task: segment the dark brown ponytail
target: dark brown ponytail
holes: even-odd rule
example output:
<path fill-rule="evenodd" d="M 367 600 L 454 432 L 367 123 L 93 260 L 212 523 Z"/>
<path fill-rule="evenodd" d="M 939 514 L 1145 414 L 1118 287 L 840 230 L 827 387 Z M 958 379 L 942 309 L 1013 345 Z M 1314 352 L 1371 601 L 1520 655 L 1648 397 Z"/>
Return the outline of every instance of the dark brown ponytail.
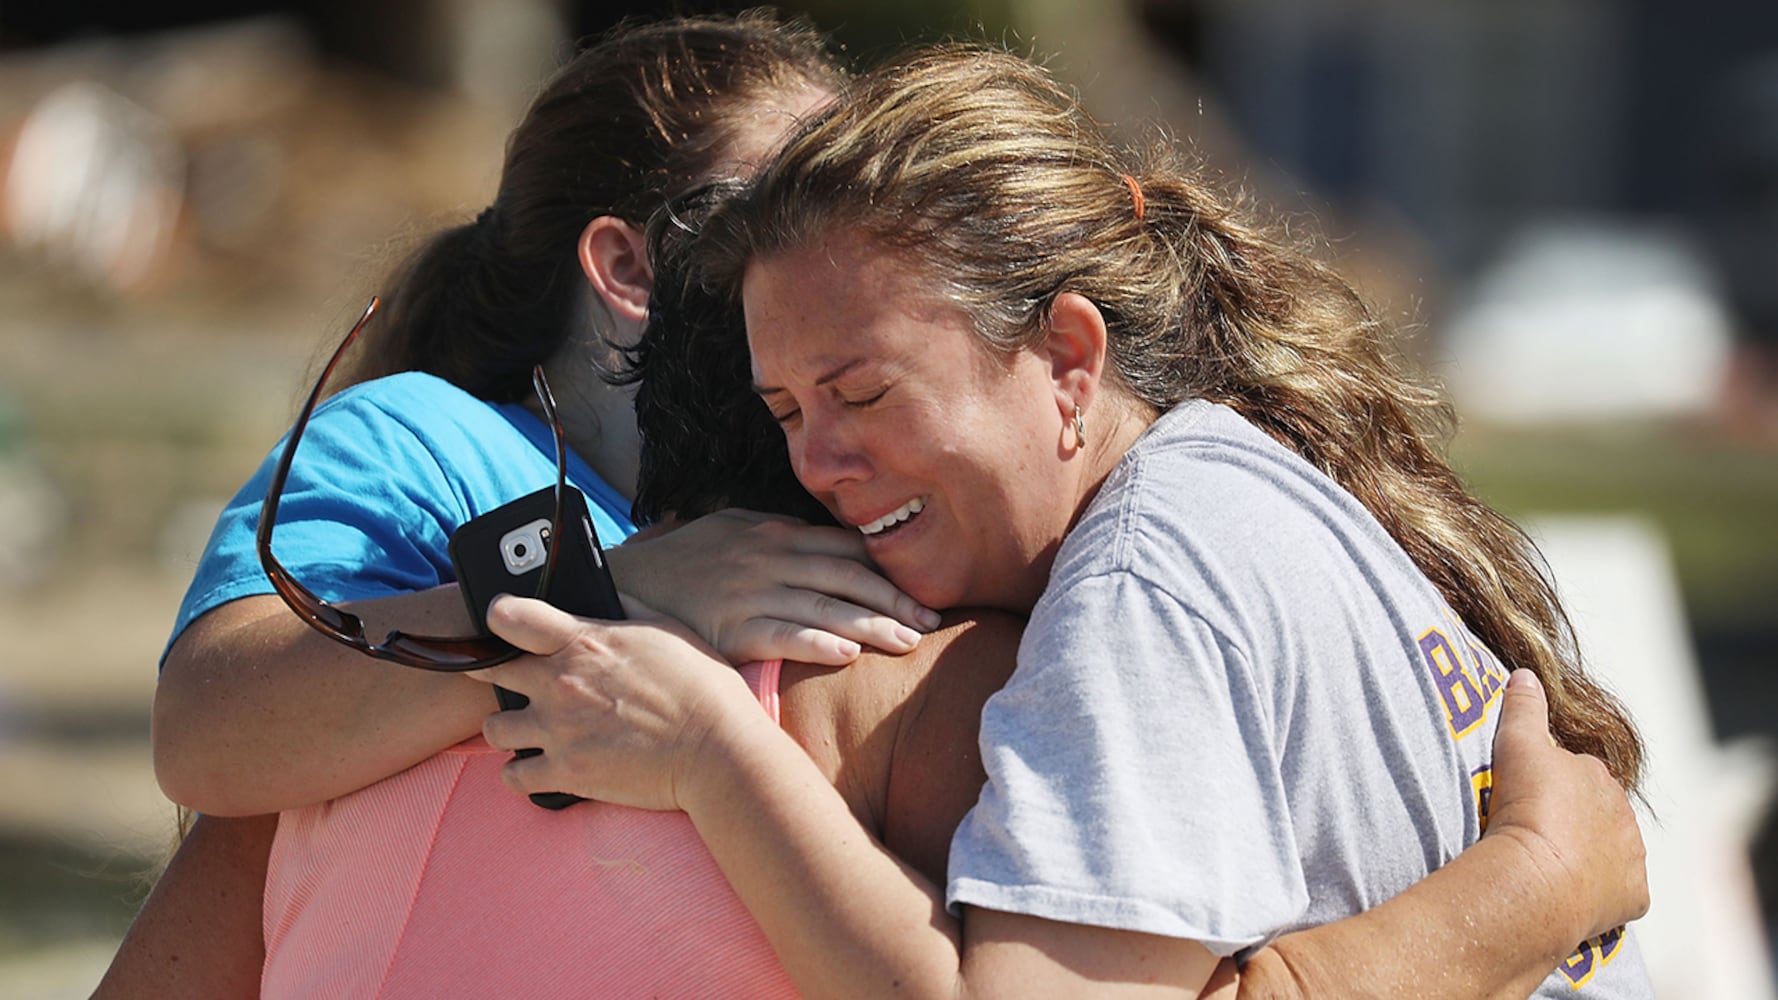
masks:
<path fill-rule="evenodd" d="M 819 36 L 803 24 L 786 24 L 762 10 L 733 15 L 623 24 L 565 65 L 545 86 L 509 139 L 499 190 L 493 204 L 474 221 L 439 232 L 397 269 L 387 285 L 384 312 L 365 333 L 365 343 L 344 385 L 408 370 L 429 371 L 482 398 L 504 402 L 528 396 L 530 368 L 554 355 L 583 323 L 600 321 L 575 251 L 581 232 L 592 219 L 612 215 L 641 227 L 661 203 L 706 181 L 762 107 L 788 91 L 837 88 L 839 76 Z"/>

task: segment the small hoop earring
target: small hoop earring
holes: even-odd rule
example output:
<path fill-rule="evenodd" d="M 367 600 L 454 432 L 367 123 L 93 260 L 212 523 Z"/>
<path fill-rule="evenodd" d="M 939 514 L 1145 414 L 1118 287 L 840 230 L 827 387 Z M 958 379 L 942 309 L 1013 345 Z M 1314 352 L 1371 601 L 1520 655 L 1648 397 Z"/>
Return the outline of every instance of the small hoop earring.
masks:
<path fill-rule="evenodd" d="M 1077 439 L 1077 448 L 1084 448 L 1086 444 L 1086 438 L 1085 434 L 1082 410 L 1078 404 L 1074 405 L 1073 422 L 1074 429 Z"/>

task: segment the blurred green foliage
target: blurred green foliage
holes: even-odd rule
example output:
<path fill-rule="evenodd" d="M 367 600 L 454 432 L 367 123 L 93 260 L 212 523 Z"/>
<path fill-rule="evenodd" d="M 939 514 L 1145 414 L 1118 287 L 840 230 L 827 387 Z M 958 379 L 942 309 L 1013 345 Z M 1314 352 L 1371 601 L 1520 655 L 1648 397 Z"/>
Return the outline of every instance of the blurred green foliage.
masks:
<path fill-rule="evenodd" d="M 1653 519 L 1664 531 L 1693 628 L 1778 628 L 1778 452 L 1770 444 L 1740 443 L 1701 427 L 1632 424 L 1589 428 L 1509 430 L 1467 426 L 1452 446 L 1453 463 L 1483 498 L 1517 520 L 1538 513 L 1639 512 Z"/>

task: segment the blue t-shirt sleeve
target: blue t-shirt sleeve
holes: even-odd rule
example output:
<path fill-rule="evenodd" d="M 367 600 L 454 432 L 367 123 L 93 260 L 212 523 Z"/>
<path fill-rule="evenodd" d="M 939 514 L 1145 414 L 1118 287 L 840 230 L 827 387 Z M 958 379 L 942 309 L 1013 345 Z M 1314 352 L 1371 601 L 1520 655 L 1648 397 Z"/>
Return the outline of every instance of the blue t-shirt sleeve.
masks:
<path fill-rule="evenodd" d="M 1268 717 L 1242 650 L 1162 590 L 1129 572 L 1079 578 L 1048 592 L 1033 613 L 1011 681 L 985 705 L 979 743 L 989 782 L 952 840 L 947 902 L 1199 941 L 1224 956 L 1263 940 L 1302 912 L 1308 901 Z"/>
<path fill-rule="evenodd" d="M 446 475 L 430 443 L 370 399 L 359 397 L 334 399 L 314 416 L 302 439 L 281 499 L 272 551 L 294 577 L 326 601 L 345 601 L 422 590 L 453 579 L 446 548 L 451 530 L 471 516 L 463 495 Z M 245 596 L 273 592 L 258 558 L 255 539 L 262 502 L 282 445 L 282 440 L 222 512 L 183 602 L 169 644 L 194 619 L 214 607 Z"/>
<path fill-rule="evenodd" d="M 423 590 L 456 579 L 448 555 L 448 538 L 464 522 L 555 482 L 554 442 L 546 423 L 518 404 L 489 404 L 434 376 L 410 372 L 375 380 L 344 391 L 318 407 L 300 442 L 279 508 L 272 550 L 297 580 L 324 599 L 337 602 Z M 255 535 L 266 488 L 283 445 L 281 441 L 222 512 L 178 615 L 168 647 L 194 619 L 225 602 L 273 591 L 257 558 Z M 594 472 L 579 456 L 569 453 L 567 478 L 586 495 L 594 525 L 605 545 L 619 544 L 635 529 L 627 517 L 628 501 Z"/>

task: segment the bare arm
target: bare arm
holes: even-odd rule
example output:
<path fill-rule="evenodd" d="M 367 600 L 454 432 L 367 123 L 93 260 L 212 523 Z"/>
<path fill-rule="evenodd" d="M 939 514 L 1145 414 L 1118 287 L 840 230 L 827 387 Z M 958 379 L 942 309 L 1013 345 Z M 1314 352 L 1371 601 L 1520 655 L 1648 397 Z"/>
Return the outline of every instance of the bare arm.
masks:
<path fill-rule="evenodd" d="M 840 794 L 790 737 L 754 708 L 747 687 L 716 657 L 682 632 L 634 623 L 601 626 L 578 621 L 538 602 L 502 599 L 489 612 L 494 629 L 523 648 L 566 653 L 579 669 L 566 679 L 546 660 L 528 659 L 488 672 L 489 678 L 533 697 L 535 709 L 490 716 L 483 732 L 496 746 L 543 745 L 545 753 L 506 771 L 511 786 L 556 782 L 583 794 L 595 759 L 600 799 L 647 808 L 684 808 L 776 950 L 798 988 L 810 996 L 1075 996 L 1088 987 L 1095 995 L 1194 996 L 1216 964 L 1208 952 L 1191 942 L 984 911 L 971 912 L 967 933 L 944 909 L 938 889 L 862 829 Z M 555 712 L 569 689 L 594 697 L 606 670 L 629 674 L 619 722 L 605 713 Z"/>
<path fill-rule="evenodd" d="M 966 933 L 944 911 L 937 890 L 860 829 L 827 782 L 778 730 L 728 706 L 750 705 L 715 662 L 657 629 L 577 623 L 531 602 L 505 602 L 496 624 L 508 638 L 558 661 L 530 660 L 492 673 L 494 678 L 534 696 L 534 710 L 491 718 L 484 731 L 497 746 L 542 745 L 546 754 L 508 768 L 508 783 L 519 789 L 557 785 L 610 800 L 654 807 L 684 805 L 803 990 L 815 995 L 906 989 L 918 995 L 993 993 L 1012 978 L 1024 996 L 1043 989 L 1170 989 L 1194 994 L 1208 974 L 1208 953 L 1190 943 L 977 910 L 970 913 Z M 1501 789 L 1491 835 L 1451 867 L 1371 914 L 1283 939 L 1251 964 L 1239 987 L 1251 996 L 1326 995 L 1437 996 L 1524 995 L 1586 934 L 1640 912 L 1640 855 L 1629 878 L 1619 864 L 1575 861 L 1593 842 L 1514 803 L 1533 803 L 1571 813 L 1567 790 L 1511 799 Z M 1586 763 L 1547 746 L 1541 714 L 1510 729 L 1563 759 Z M 1628 816 L 1627 803 L 1613 785 L 1600 794 L 1611 816 Z M 613 721 L 601 707 L 621 698 L 625 718 Z M 1502 749 L 1502 779 L 1512 785 L 1512 756 Z M 1424 975 L 1430 964 L 1451 970 L 1442 978 Z M 1176 978 L 1160 984 L 1157 968 Z"/>
<path fill-rule="evenodd" d="M 1643 915 L 1649 905 L 1643 844 L 1629 800 L 1598 759 L 1568 753 L 1548 739 L 1546 698 L 1532 673 L 1517 671 L 1509 684 L 1494 745 L 1492 806 L 1487 835 L 1460 856 L 1394 898 L 1365 913 L 1318 928 L 1285 936 L 1250 960 L 1237 978 L 1221 969 L 1222 996 L 1273 998 L 1340 996 L 1452 998 L 1526 997 L 1581 941 Z"/>
<path fill-rule="evenodd" d="M 892 657 L 867 653 L 844 671 L 786 662 L 781 676 L 782 724 L 851 807 L 859 822 L 892 852 L 936 884 L 944 883 L 952 833 L 978 797 L 985 776 L 974 737 L 982 703 L 1009 676 L 1023 619 L 1000 612 L 970 611 L 953 613 L 911 653 Z"/>
<path fill-rule="evenodd" d="M 477 732 L 482 717 L 496 708 L 489 689 L 459 676 L 417 670 L 373 660 L 312 630 L 272 594 L 239 599 L 205 613 L 181 634 L 168 654 L 155 694 L 153 739 L 156 773 L 164 792 L 175 801 L 214 816 L 251 815 L 299 807 L 342 795 L 389 776 Z M 420 634 L 465 635 L 473 631 L 455 585 L 343 605 L 367 618 L 367 634 L 380 635 L 394 626 Z"/>
<path fill-rule="evenodd" d="M 1327 925 L 1287 935 L 1257 953 L 1240 969 L 1227 960 L 1213 979 L 1211 996 L 1261 998 L 1364 996 L 1462 1000 L 1527 996 L 1577 942 L 1639 915 L 1647 906 L 1641 838 L 1627 798 L 1598 761 L 1566 752 L 1548 742 L 1546 709 L 1527 673 L 1509 687 L 1507 716 L 1494 742 L 1495 811 L 1505 816 L 1483 841 L 1428 878 L 1371 911 Z M 985 778 L 973 738 L 983 702 L 1010 674 L 1020 622 L 993 616 L 963 632 L 948 629 L 932 635 L 913 658 L 931 672 L 909 689 L 895 725 L 896 741 L 885 813 L 873 828 L 890 851 L 942 886 L 950 835 L 974 801 Z M 844 684 L 873 672 L 863 665 L 818 679 L 819 683 Z"/>
<path fill-rule="evenodd" d="M 485 686 L 464 679 L 375 661 L 318 634 L 294 616 L 276 595 L 245 597 L 212 610 L 187 627 L 169 651 L 154 701 L 156 774 L 170 799 L 212 815 L 249 815 L 305 806 L 366 787 L 472 735 L 495 705 Z M 610 550 L 615 577 L 690 623 L 733 659 L 790 658 L 839 665 L 858 657 L 861 642 L 897 654 L 913 648 L 920 634 L 894 617 L 926 629 L 937 620 L 868 567 L 856 534 L 743 512 L 722 512 L 663 535 Z M 394 627 L 417 634 L 466 635 L 474 631 L 455 585 L 341 605 L 365 618 L 367 635 L 380 636 Z"/>
<path fill-rule="evenodd" d="M 257 998 L 264 958 L 261 918 L 267 861 L 276 825 L 275 815 L 237 819 L 199 818 L 137 916 L 94 995 L 94 1000 L 157 1000 L 168 997 Z"/>

